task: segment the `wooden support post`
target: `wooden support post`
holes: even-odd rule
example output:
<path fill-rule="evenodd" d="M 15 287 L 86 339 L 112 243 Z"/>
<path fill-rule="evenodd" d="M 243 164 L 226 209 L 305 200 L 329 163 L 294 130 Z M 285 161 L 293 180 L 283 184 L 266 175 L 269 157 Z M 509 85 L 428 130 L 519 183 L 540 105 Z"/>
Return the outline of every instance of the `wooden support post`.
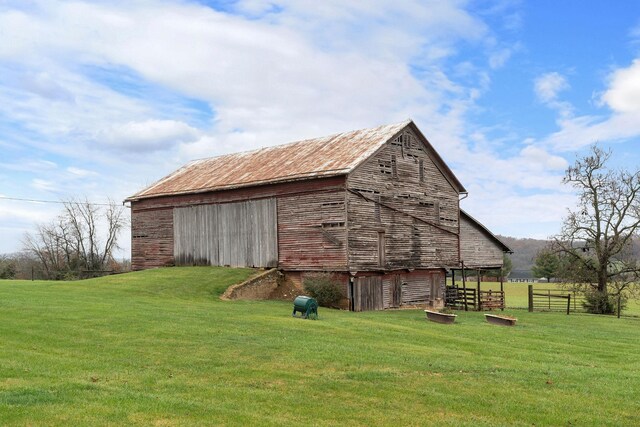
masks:
<path fill-rule="evenodd" d="M 466 286 L 466 277 L 464 265 L 464 262 L 461 262 L 462 266 L 462 276 L 463 288 L 464 308 L 465 311 L 468 311 L 467 297 Z"/>
<path fill-rule="evenodd" d="M 567 311 L 567 315 L 571 314 L 570 313 L 571 301 L 571 294 L 568 294 Z"/>
<path fill-rule="evenodd" d="M 481 285 L 480 269 L 477 269 L 477 285 L 476 304 L 476 310 L 478 311 L 482 310 L 480 297 Z"/>
<path fill-rule="evenodd" d="M 533 304 L 533 285 L 529 284 L 528 287 L 528 310 L 529 312 L 533 312 L 534 307 Z"/>
<path fill-rule="evenodd" d="M 504 288 L 503 281 L 504 283 L 502 272 L 501 270 L 500 275 L 500 290 L 502 294 L 502 305 L 501 309 L 503 312 L 506 305 L 506 300 L 504 292 Z"/>

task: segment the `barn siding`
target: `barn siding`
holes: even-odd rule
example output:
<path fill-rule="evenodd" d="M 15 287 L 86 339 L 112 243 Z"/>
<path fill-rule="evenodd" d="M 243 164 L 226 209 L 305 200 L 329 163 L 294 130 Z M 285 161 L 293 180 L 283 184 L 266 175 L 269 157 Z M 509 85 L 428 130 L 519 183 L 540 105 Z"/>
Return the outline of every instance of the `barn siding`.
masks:
<path fill-rule="evenodd" d="M 423 143 L 409 131 L 404 132 L 411 141 L 410 145 L 399 139 L 389 142 L 374 156 L 358 167 L 348 178 L 348 230 L 349 264 L 352 269 L 363 270 L 410 268 L 426 268 L 452 266 L 458 265 L 458 193 L 447 180 L 429 156 Z M 380 265 L 380 257 L 376 249 L 382 232 L 384 233 L 385 247 L 384 265 Z"/>
<path fill-rule="evenodd" d="M 132 245 L 132 270 L 138 270 L 164 266 L 173 264 L 173 209 L 156 209 L 139 212 L 132 208 L 131 223 Z"/>
<path fill-rule="evenodd" d="M 275 197 L 298 194 L 307 194 L 322 191 L 345 189 L 345 176 L 328 178 L 320 178 L 312 180 L 260 185 L 235 189 L 178 195 L 157 197 L 132 201 L 132 207 L 137 211 L 165 207 L 169 208 L 204 204 L 223 203 Z"/>
<path fill-rule="evenodd" d="M 276 200 L 271 198 L 232 203 L 201 205 L 174 209 L 174 252 L 177 265 L 201 264 L 258 267 L 277 267 L 277 239 Z"/>
<path fill-rule="evenodd" d="M 489 267 L 501 267 L 503 264 L 503 249 L 476 224 L 463 215 L 461 217 L 461 257 L 466 267 L 472 268 Z"/>
<path fill-rule="evenodd" d="M 282 183 L 229 190 L 143 199 L 131 202 L 132 215 L 132 269 L 137 270 L 168 265 L 174 263 L 173 218 L 173 208 L 251 200 L 296 195 L 302 196 L 314 194 L 318 192 L 340 192 L 343 201 L 345 177 L 333 177 L 316 179 L 312 181 Z M 315 260 L 309 267 L 316 270 L 319 263 Z M 289 264 L 296 261 L 294 256 L 290 253 Z M 341 264 L 346 269 L 346 258 Z M 332 265 L 339 264 L 334 260 L 328 264 Z M 146 236 L 141 239 L 136 235 Z"/>
<path fill-rule="evenodd" d="M 278 213 L 279 267 L 288 270 L 347 270 L 346 225 L 346 212 L 344 190 L 340 191 L 316 192 L 311 194 L 284 196 L 278 198 Z"/>
<path fill-rule="evenodd" d="M 387 273 L 382 276 L 383 298 L 383 305 L 385 309 L 392 308 L 396 308 L 406 305 L 412 305 L 437 304 L 443 297 L 446 277 L 444 270 L 436 269 L 438 270 L 418 270 L 410 272 L 399 272 Z M 394 282 L 401 284 L 401 297 L 398 306 L 392 305 L 394 288 Z"/>

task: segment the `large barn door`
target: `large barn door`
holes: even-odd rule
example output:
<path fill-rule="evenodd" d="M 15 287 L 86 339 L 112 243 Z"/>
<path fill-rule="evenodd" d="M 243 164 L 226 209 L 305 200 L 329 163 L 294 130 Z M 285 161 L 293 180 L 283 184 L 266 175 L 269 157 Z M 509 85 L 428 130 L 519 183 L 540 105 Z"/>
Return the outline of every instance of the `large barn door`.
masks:
<path fill-rule="evenodd" d="M 360 311 L 379 310 L 383 309 L 383 295 L 382 276 L 371 276 L 369 277 L 360 277 L 356 278 L 353 288 L 353 311 Z"/>
<path fill-rule="evenodd" d="M 240 267 L 276 267 L 278 262 L 277 227 L 277 219 L 276 200 L 272 198 L 234 203 L 202 205 L 174 209 L 174 258 L 177 265 L 203 264 Z"/>

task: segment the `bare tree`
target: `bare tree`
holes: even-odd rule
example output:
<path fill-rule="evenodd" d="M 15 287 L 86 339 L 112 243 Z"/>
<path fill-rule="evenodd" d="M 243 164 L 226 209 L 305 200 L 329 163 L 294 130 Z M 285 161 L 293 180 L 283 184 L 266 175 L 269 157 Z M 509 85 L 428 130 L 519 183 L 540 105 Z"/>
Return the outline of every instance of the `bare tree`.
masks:
<path fill-rule="evenodd" d="M 104 208 L 91 203 L 85 199 L 84 201 L 70 200 L 63 202 L 63 212 L 51 223 L 38 225 L 35 234 L 26 233 L 23 243 L 26 250 L 33 254 L 39 259 L 47 277 L 51 279 L 58 279 L 70 276 L 76 276 L 81 271 L 88 271 L 105 270 L 113 259 L 113 254 L 119 247 L 117 243 L 120 231 L 126 224 L 123 207 L 112 201 Z"/>
<path fill-rule="evenodd" d="M 594 307 L 589 307 L 592 311 L 601 313 L 612 312 L 611 297 L 628 296 L 636 292 L 640 269 L 636 258 L 633 253 L 633 240 L 638 237 L 640 229 L 640 171 L 614 170 L 608 167 L 607 163 L 611 155 L 611 151 L 604 151 L 594 144 L 589 154 L 576 160 L 575 164 L 567 169 L 563 182 L 576 188 L 580 197 L 576 211 L 570 211 L 564 221 L 561 233 L 553 238 L 552 248 L 562 257 L 559 275 L 565 280 L 581 285 L 590 292 Z"/>

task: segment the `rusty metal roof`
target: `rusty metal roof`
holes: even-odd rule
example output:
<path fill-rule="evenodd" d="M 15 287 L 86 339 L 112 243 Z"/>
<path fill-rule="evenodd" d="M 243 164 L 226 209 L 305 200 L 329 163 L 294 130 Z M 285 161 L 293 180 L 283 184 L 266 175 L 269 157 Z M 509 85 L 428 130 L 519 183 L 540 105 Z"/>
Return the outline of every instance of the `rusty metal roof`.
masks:
<path fill-rule="evenodd" d="M 410 119 L 400 123 L 353 131 L 245 152 L 197 160 L 191 162 L 145 189 L 126 199 L 130 201 L 153 197 L 195 193 L 273 183 L 347 174 L 372 155 L 383 145 L 410 124 L 417 128 Z M 456 183 L 460 183 L 453 177 Z"/>

